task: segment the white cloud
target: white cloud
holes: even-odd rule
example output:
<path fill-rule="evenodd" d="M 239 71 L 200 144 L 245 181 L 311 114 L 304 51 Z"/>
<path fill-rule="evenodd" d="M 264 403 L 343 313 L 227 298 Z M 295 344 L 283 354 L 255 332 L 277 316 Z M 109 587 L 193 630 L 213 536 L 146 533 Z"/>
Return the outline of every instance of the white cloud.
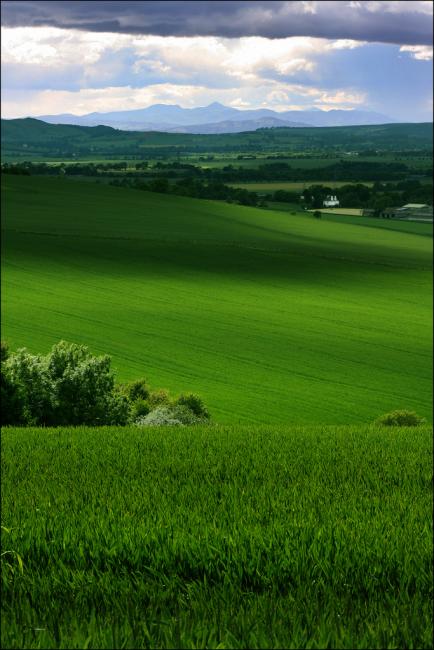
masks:
<path fill-rule="evenodd" d="M 130 70 L 135 73 L 147 70 L 163 74 L 174 74 L 182 79 L 183 74 L 187 77 L 193 73 L 225 75 L 228 79 L 253 80 L 261 70 L 273 70 L 279 74 L 289 75 L 302 71 L 312 71 L 316 66 L 319 55 L 338 49 L 352 49 L 365 44 L 347 39 L 332 41 L 320 38 L 298 37 L 271 40 L 261 37 L 246 37 L 235 40 L 217 37 L 187 37 L 137 36 L 59 29 L 52 27 L 19 27 L 2 29 L 2 63 L 31 64 L 57 69 L 73 65 L 81 65 L 89 75 L 92 67 L 98 72 L 98 66 L 104 57 L 127 51 L 135 59 Z"/>
<path fill-rule="evenodd" d="M 349 3 L 354 7 L 363 8 L 368 11 L 373 13 L 378 12 L 399 13 L 413 13 L 418 12 L 432 15 L 433 11 L 433 4 L 431 0 L 365 0 L 362 2 Z"/>
<path fill-rule="evenodd" d="M 2 28 L 1 50 L 3 63 L 32 63 L 55 67 L 80 62 L 84 64 L 92 64 L 98 62 L 105 51 L 117 51 L 122 48 L 128 47 L 132 39 L 130 36 L 117 34 L 84 32 L 73 30 L 69 31 L 51 27 L 18 27 L 16 28 Z"/>
<path fill-rule="evenodd" d="M 340 90 L 334 93 L 323 92 L 319 91 L 319 97 L 313 101 L 316 103 L 320 103 L 323 105 L 338 105 L 341 107 L 350 107 L 357 105 L 363 104 L 366 98 L 366 94 L 354 92 L 353 93 Z"/>
<path fill-rule="evenodd" d="M 427 46 L 411 46 L 401 46 L 400 49 L 401 52 L 409 52 L 412 57 L 418 60 L 432 60 L 433 56 L 433 47 Z"/>

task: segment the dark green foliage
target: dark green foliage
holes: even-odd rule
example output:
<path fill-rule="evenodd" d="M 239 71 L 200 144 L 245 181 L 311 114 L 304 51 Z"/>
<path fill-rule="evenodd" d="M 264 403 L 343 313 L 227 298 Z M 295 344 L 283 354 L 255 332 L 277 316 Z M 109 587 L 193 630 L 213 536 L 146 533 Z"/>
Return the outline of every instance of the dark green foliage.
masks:
<path fill-rule="evenodd" d="M 138 398 L 133 402 L 131 403 L 130 408 L 130 418 L 132 422 L 136 422 L 137 418 L 144 417 L 151 411 L 151 407 L 148 401 L 143 399 Z"/>
<path fill-rule="evenodd" d="M 315 210 L 313 214 L 313 216 L 317 219 L 321 219 L 322 216 L 320 211 L 316 210 Z"/>
<path fill-rule="evenodd" d="M 0 354 L 0 360 L 1 362 L 6 361 L 9 355 L 9 351 L 7 343 L 5 341 L 1 341 Z"/>
<path fill-rule="evenodd" d="M 384 415 L 377 419 L 376 424 L 384 426 L 395 426 L 399 427 L 410 426 L 418 426 L 427 421 L 415 413 L 417 412 L 406 410 L 396 410 L 391 412 Z"/>
<path fill-rule="evenodd" d="M 146 378 L 142 378 L 137 380 L 123 384 L 118 387 L 120 392 L 127 397 L 127 399 L 131 402 L 138 400 L 147 400 L 150 395 L 150 389 L 147 382 Z"/>
<path fill-rule="evenodd" d="M 385 436 L 383 427 L 192 427 L 83 428 L 4 430 L 2 437 L 2 549 L 16 552 L 23 561 L 22 574 L 15 554 L 2 557 L 14 569 L 2 571 L 2 648 L 289 648 L 432 649 L 432 427 L 394 430 L 394 436 Z"/>
<path fill-rule="evenodd" d="M 189 409 L 197 416 L 204 419 L 209 419 L 209 413 L 207 408 L 204 403 L 203 399 L 199 395 L 192 393 L 187 393 L 185 394 L 181 394 L 176 400 L 175 404 L 186 407 Z"/>
<path fill-rule="evenodd" d="M 23 424 L 25 416 L 24 414 L 25 402 L 22 393 L 17 384 L 13 381 L 7 368 L 4 362 L 8 359 L 9 355 L 8 345 L 5 341 L 1 341 L 1 360 L 0 383 L 0 422 L 1 426 L 15 424 Z"/>

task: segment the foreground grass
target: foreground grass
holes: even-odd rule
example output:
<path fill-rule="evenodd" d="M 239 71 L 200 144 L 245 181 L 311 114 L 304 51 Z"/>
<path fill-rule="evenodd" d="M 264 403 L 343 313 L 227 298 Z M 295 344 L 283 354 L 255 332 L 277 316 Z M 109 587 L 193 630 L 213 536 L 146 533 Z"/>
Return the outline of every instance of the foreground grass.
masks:
<path fill-rule="evenodd" d="M 2 525 L 3 550 L 20 554 L 3 555 L 2 648 L 430 648 L 432 640 L 431 598 L 432 580 L 431 498 L 432 494 L 432 430 L 428 427 L 409 429 L 354 427 L 214 427 L 171 429 L 102 428 L 98 429 L 4 429 L 2 439 Z"/>

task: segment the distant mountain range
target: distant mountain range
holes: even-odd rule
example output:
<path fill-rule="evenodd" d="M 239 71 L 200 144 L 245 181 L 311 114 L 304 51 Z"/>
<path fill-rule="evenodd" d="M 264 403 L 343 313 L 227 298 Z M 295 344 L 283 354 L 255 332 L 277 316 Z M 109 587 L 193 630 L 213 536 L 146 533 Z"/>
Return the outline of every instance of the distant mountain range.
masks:
<path fill-rule="evenodd" d="M 101 113 L 95 112 L 80 116 L 70 114 L 46 115 L 36 118 L 52 124 L 68 124 L 84 126 L 94 126 L 103 125 L 122 130 L 145 131 L 152 131 L 199 134 L 230 133 L 253 131 L 260 128 L 281 127 L 303 127 L 350 126 L 392 123 L 396 121 L 382 114 L 367 111 L 351 110 L 308 110 L 277 112 L 269 109 L 240 110 L 215 102 L 207 106 L 189 109 L 177 105 L 157 104 L 141 109 Z"/>

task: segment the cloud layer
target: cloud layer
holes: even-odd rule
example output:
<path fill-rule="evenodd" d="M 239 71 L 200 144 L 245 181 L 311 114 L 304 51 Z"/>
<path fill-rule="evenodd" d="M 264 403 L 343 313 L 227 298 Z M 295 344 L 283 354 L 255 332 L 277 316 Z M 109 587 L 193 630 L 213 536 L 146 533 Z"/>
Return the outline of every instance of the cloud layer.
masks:
<path fill-rule="evenodd" d="M 217 101 L 239 108 L 271 108 L 275 110 L 356 108 L 375 111 L 403 121 L 431 120 L 432 111 L 432 46 L 417 42 L 415 29 L 410 42 L 398 43 L 371 42 L 374 32 L 384 25 L 404 25 L 407 30 L 415 20 L 429 30 L 431 23 L 432 2 L 372 2 L 234 2 L 121 2 L 71 2 L 7 1 L 3 2 L 2 53 L 2 112 L 4 117 L 72 112 L 78 114 L 143 107 L 153 103 L 176 103 L 188 108 Z M 217 35 L 179 36 L 176 32 L 224 31 L 222 25 L 231 23 L 231 28 L 242 25 L 245 33 L 268 31 L 278 21 L 286 31 L 306 31 L 310 35 L 267 38 L 262 35 L 234 37 Z M 323 33 L 342 33 L 340 38 L 319 37 L 312 34 L 321 22 Z M 337 30 L 346 14 L 346 29 Z M 148 30 L 170 34 L 141 34 Z M 133 23 L 138 33 L 128 33 Z"/>
<path fill-rule="evenodd" d="M 217 36 L 229 38 L 252 36 L 280 39 L 295 36 L 306 36 L 330 39 L 346 39 L 406 45 L 432 45 L 432 1 L 409 0 L 315 1 L 309 0 L 281 1 L 265 0 L 245 1 L 225 0 L 164 1 L 94 0 L 90 1 L 38 0 L 5 0 L 2 4 L 2 20 L 4 25 L 12 27 L 23 26 L 51 26 L 66 29 L 78 29 L 86 31 L 168 36 Z"/>

